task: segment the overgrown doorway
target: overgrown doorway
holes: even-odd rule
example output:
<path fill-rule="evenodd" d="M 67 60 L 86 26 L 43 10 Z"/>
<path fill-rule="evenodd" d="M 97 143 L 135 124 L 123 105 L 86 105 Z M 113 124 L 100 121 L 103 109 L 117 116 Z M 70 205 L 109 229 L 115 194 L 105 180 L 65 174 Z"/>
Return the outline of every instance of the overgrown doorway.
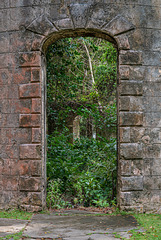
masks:
<path fill-rule="evenodd" d="M 117 160 L 117 149 L 116 145 L 117 139 L 117 99 L 116 95 L 117 75 L 117 51 L 112 44 L 99 38 L 85 37 L 67 38 L 59 40 L 54 43 L 48 48 L 47 55 L 47 108 L 48 126 L 47 175 L 48 182 L 47 195 L 47 205 L 54 208 L 77 206 L 81 205 L 88 206 L 106 207 L 115 202 L 116 196 Z"/>

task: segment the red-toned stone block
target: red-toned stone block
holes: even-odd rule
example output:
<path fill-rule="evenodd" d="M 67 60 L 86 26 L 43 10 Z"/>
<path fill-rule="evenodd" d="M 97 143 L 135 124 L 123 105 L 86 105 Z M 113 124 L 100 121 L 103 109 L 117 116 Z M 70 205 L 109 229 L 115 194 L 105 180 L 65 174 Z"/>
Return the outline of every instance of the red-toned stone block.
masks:
<path fill-rule="evenodd" d="M 2 181 L 3 181 L 3 185 L 5 188 L 5 190 L 17 191 L 18 189 L 18 178 L 15 176 L 5 176 L 4 174 Z"/>
<path fill-rule="evenodd" d="M 12 70 L 13 77 L 12 82 L 14 84 L 25 84 L 30 83 L 31 79 L 31 68 L 23 67 L 25 68 L 17 68 Z"/>
<path fill-rule="evenodd" d="M 39 128 L 32 128 L 32 142 L 35 143 L 40 143 L 41 141 L 41 129 Z"/>
<path fill-rule="evenodd" d="M 24 84 L 19 86 L 19 92 L 20 98 L 32 98 L 41 97 L 40 84 L 38 83 L 33 83 L 31 84 Z"/>
<path fill-rule="evenodd" d="M 17 84 L 12 84 L 8 86 L 8 98 L 11 99 L 18 99 L 19 97 L 19 89 Z"/>
<path fill-rule="evenodd" d="M 7 68 L 10 62 L 10 58 L 9 54 L 3 53 L 5 54 L 0 54 L 0 61 L 1 65 L 0 63 L 0 69 L 2 69 Z"/>
<path fill-rule="evenodd" d="M 41 145 L 37 144 L 24 144 L 20 145 L 20 159 L 41 159 Z"/>
<path fill-rule="evenodd" d="M 6 85 L 0 85 L 0 99 L 4 99 L 8 98 L 8 86 Z"/>
<path fill-rule="evenodd" d="M 31 113 L 31 106 L 32 100 L 30 99 L 20 99 L 22 100 L 17 99 L 15 100 L 9 100 L 10 110 L 11 108 L 11 113 L 27 113 L 25 114 Z"/>
<path fill-rule="evenodd" d="M 0 145 L 0 157 L 4 159 L 10 159 L 8 158 L 13 159 L 18 159 L 19 155 L 18 157 L 19 154 L 18 151 L 19 153 L 18 149 L 18 145 L 14 144 L 10 145 Z"/>
<path fill-rule="evenodd" d="M 19 185 L 20 191 L 29 191 L 36 192 L 41 191 L 41 178 L 31 177 L 20 177 Z"/>
<path fill-rule="evenodd" d="M 11 166 L 10 168 L 11 162 L 12 161 L 14 160 L 8 159 L 1 159 L 2 161 L 1 160 L 2 174 L 5 175 L 9 175 L 10 177 L 11 171 Z"/>
<path fill-rule="evenodd" d="M 30 173 L 29 169 L 29 165 L 28 161 L 19 161 L 18 165 L 17 166 L 18 169 L 16 170 L 18 171 L 20 176 L 27 175 L 29 175 L 29 171 Z"/>
<path fill-rule="evenodd" d="M 10 84 L 12 79 L 11 74 L 8 69 L 0 69 L 0 85 L 2 84 L 6 85 L 4 84 Z"/>
<path fill-rule="evenodd" d="M 32 67 L 41 66 L 41 57 L 40 52 L 30 52 L 28 53 L 20 53 L 19 56 L 19 65 L 24 67 L 28 67 L 30 66 Z"/>
<path fill-rule="evenodd" d="M 39 99 L 32 99 L 32 113 L 41 113 L 41 99 L 37 98 Z"/>
<path fill-rule="evenodd" d="M 31 82 L 40 82 L 40 68 L 32 68 L 31 75 Z"/>
<path fill-rule="evenodd" d="M 1 133 L 0 136 L 0 140 L 1 144 L 10 145 L 14 143 L 14 142 L 21 143 L 26 143 L 31 142 L 31 128 L 2 128 L 0 132 Z"/>
<path fill-rule="evenodd" d="M 41 125 L 40 120 L 41 118 L 40 114 L 20 114 L 19 121 L 21 127 L 40 127 L 40 123 Z"/>
<path fill-rule="evenodd" d="M 40 176 L 41 174 L 41 161 L 30 161 L 29 164 L 30 170 L 30 174 L 33 176 Z"/>

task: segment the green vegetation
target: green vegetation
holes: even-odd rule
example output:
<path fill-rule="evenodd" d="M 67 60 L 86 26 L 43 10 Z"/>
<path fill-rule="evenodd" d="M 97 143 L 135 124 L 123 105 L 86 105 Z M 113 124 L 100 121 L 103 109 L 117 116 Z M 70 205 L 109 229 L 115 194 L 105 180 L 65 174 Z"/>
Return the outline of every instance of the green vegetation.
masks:
<path fill-rule="evenodd" d="M 81 204 L 85 206 L 95 205 L 99 207 L 105 207 L 109 206 L 108 202 L 113 198 L 115 186 L 116 186 L 116 144 L 115 139 L 110 139 L 110 141 L 105 140 L 103 141 L 93 139 L 83 138 L 79 141 L 78 140 L 71 144 L 67 142 L 68 135 L 61 134 L 63 135 L 58 134 L 58 136 L 49 136 L 48 141 L 48 147 L 50 151 L 48 151 L 48 161 L 47 165 L 48 169 L 48 178 L 50 179 L 48 187 L 48 191 L 47 200 L 48 206 L 52 207 L 57 208 L 74 205 L 79 205 Z"/>
<path fill-rule="evenodd" d="M 157 214 L 136 214 L 132 215 L 134 216 L 140 225 L 140 226 L 144 228 L 145 231 L 139 233 L 135 230 L 129 231 L 133 234 L 131 238 L 129 239 L 136 240 L 160 240 L 161 238 L 161 215 Z"/>
<path fill-rule="evenodd" d="M 105 207 L 115 201 L 116 189 L 116 168 L 117 164 L 116 157 L 116 127 L 117 123 L 116 104 L 116 87 L 117 57 L 117 51 L 109 42 L 96 38 L 82 38 L 73 38 L 63 39 L 56 42 L 49 47 L 47 55 L 47 89 L 48 141 L 47 166 L 48 185 L 47 204 L 49 208 L 59 208 L 74 205 Z"/>
<path fill-rule="evenodd" d="M 17 219 L 26 220 L 30 220 L 30 218 L 31 218 L 33 214 L 28 212 L 15 209 L 10 209 L 12 210 L 4 211 L 0 211 L 0 218 L 4 218 Z"/>

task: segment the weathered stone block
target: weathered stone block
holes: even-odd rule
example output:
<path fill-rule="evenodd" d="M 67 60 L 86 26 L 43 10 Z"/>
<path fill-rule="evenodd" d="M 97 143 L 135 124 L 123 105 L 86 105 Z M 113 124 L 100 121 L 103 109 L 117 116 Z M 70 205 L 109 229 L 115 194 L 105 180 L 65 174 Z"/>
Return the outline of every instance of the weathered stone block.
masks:
<path fill-rule="evenodd" d="M 130 96 L 123 96 L 125 97 L 120 97 L 119 106 L 119 110 L 124 111 L 143 111 L 143 101 L 142 97 Z"/>
<path fill-rule="evenodd" d="M 161 129 L 159 128 L 152 128 L 152 129 L 150 128 L 146 128 L 145 132 L 144 136 L 145 135 L 143 138 L 143 140 L 145 144 L 148 143 L 146 144 L 152 143 L 150 144 L 155 143 L 156 143 L 160 144 L 161 142 Z M 147 141 L 147 138 L 149 138 L 149 141 Z"/>
<path fill-rule="evenodd" d="M 134 81 L 121 81 L 120 88 L 120 94 L 123 95 L 130 95 L 139 96 L 143 94 L 143 83 L 139 81 L 140 82 Z"/>
<path fill-rule="evenodd" d="M 3 186 L 4 186 L 6 191 L 17 191 L 18 189 L 18 178 L 15 176 L 16 177 L 12 176 L 3 176 Z"/>
<path fill-rule="evenodd" d="M 21 127 L 40 127 L 41 121 L 40 123 L 41 115 L 39 114 L 20 114 L 19 119 L 20 128 Z"/>
<path fill-rule="evenodd" d="M 161 158 L 161 148 L 160 144 L 149 144 L 145 145 L 144 143 L 143 154 L 144 158 Z"/>
<path fill-rule="evenodd" d="M 48 9 L 48 13 L 50 21 L 53 23 L 58 20 L 65 19 L 69 19 L 70 17 L 69 8 L 64 7 L 60 7 L 62 6 L 60 2 L 57 4 L 53 4 L 47 7 L 49 7 Z"/>
<path fill-rule="evenodd" d="M 131 161 L 129 160 L 121 160 L 120 164 L 121 166 L 121 175 L 123 176 L 127 176 L 125 175 L 130 176 L 131 174 Z"/>
<path fill-rule="evenodd" d="M 33 176 L 41 176 L 42 171 L 41 170 L 41 162 L 39 161 L 31 161 L 29 162 L 30 174 Z"/>
<path fill-rule="evenodd" d="M 24 67 L 37 67 L 41 66 L 41 59 L 40 52 L 31 52 L 27 53 L 19 53 L 19 66 Z"/>
<path fill-rule="evenodd" d="M 72 20 L 69 18 L 64 18 L 66 19 L 61 19 L 53 22 L 55 26 L 59 29 L 63 29 L 61 30 L 66 29 L 73 29 L 74 28 Z"/>
<path fill-rule="evenodd" d="M 120 197 L 120 202 L 122 206 L 130 206 L 131 204 L 132 197 L 131 194 L 132 196 L 131 192 L 121 192 Z"/>
<path fill-rule="evenodd" d="M 128 80 L 130 76 L 130 72 L 129 67 L 123 66 L 119 66 L 119 73 L 120 79 L 124 80 Z"/>
<path fill-rule="evenodd" d="M 42 35 L 48 35 L 48 34 L 53 32 L 57 32 L 57 30 L 54 25 L 53 25 L 45 14 L 44 14 L 40 16 L 31 23 L 27 28 L 29 30 L 33 32 L 35 32 Z"/>
<path fill-rule="evenodd" d="M 31 82 L 40 82 L 40 68 L 32 68 L 31 73 Z"/>
<path fill-rule="evenodd" d="M 120 130 L 120 142 L 123 143 L 129 143 L 130 141 L 130 128 L 128 127 L 121 127 Z"/>
<path fill-rule="evenodd" d="M 20 191 L 30 191 L 34 192 L 34 191 L 38 192 L 41 191 L 41 178 L 29 177 L 31 178 L 27 177 L 20 177 L 19 185 Z"/>
<path fill-rule="evenodd" d="M 74 27 L 76 28 L 80 28 L 85 27 L 87 23 L 87 19 L 88 19 L 91 13 L 91 5 L 86 3 L 81 4 L 75 3 L 74 4 L 70 4 L 70 12 L 74 23 Z"/>
<path fill-rule="evenodd" d="M 41 141 L 41 129 L 39 128 L 32 128 L 32 142 L 35 143 L 40 143 Z"/>
<path fill-rule="evenodd" d="M 27 113 L 25 114 L 31 113 L 31 103 L 32 103 L 31 99 L 20 99 L 22 100 L 15 99 L 17 100 L 12 99 L 14 100 L 9 100 L 10 110 L 11 113 Z"/>
<path fill-rule="evenodd" d="M 25 192 L 21 192 L 20 196 L 21 200 L 21 202 L 24 206 L 24 204 L 27 205 L 32 205 L 36 206 L 34 205 L 41 206 L 42 204 L 42 194 L 38 192 L 39 193 Z"/>
<path fill-rule="evenodd" d="M 116 37 L 115 39 L 116 39 L 120 50 L 126 50 L 130 49 L 130 46 L 129 41 L 127 35 L 122 35 L 124 34 L 121 35 Z"/>
<path fill-rule="evenodd" d="M 130 141 L 134 143 L 140 142 L 144 139 L 142 139 L 145 133 L 145 128 L 139 127 L 131 127 L 130 130 Z"/>
<path fill-rule="evenodd" d="M 1 21 L 0 26 L 0 32 L 4 32 L 8 30 L 9 26 L 10 15 L 8 14 L 10 14 L 9 9 L 2 9 L 0 12 L 0 17 Z"/>
<path fill-rule="evenodd" d="M 129 66 L 129 78 L 135 80 L 144 80 L 145 76 L 145 69 L 147 69 L 143 66 Z"/>
<path fill-rule="evenodd" d="M 10 71 L 7 69 L 0 69 L 0 85 L 6 85 L 8 84 L 9 85 L 11 83 L 12 79 Z M 1 90 L 2 86 L 0 88 Z"/>
<path fill-rule="evenodd" d="M 147 82 L 144 86 L 143 88 L 144 96 L 149 97 L 161 97 L 161 84 L 158 82 Z"/>
<path fill-rule="evenodd" d="M 34 98 L 36 99 L 32 99 L 32 113 L 41 113 L 41 99 L 40 99 Z"/>
<path fill-rule="evenodd" d="M 3 53 L 9 52 L 9 34 L 7 33 L 0 33 L 0 52 Z"/>
<path fill-rule="evenodd" d="M 9 87 L 8 90 L 8 98 L 11 99 L 18 99 L 19 97 L 19 90 L 18 85 L 14 84 L 12 84 L 7 87 Z"/>
<path fill-rule="evenodd" d="M 0 158 L 3 159 L 18 159 L 18 154 L 19 156 L 18 150 L 18 146 L 15 144 L 11 144 L 13 145 L 7 145 L 3 146 L 5 145 L 0 145 Z"/>
<path fill-rule="evenodd" d="M 41 145 L 37 144 L 24 144 L 20 145 L 20 159 L 41 159 Z"/>
<path fill-rule="evenodd" d="M 161 190 L 161 176 L 145 176 L 144 179 L 144 188 L 148 190 Z"/>
<path fill-rule="evenodd" d="M 5 1 L 0 2 L 0 8 L 4 9 L 2 8 L 8 8 L 9 6 L 9 0 L 5 0 Z"/>
<path fill-rule="evenodd" d="M 144 126 L 147 127 L 156 128 L 160 128 L 161 126 L 160 116 L 160 112 L 152 112 L 154 111 L 147 113 L 144 114 Z"/>
<path fill-rule="evenodd" d="M 128 31 L 134 28 L 134 27 L 127 19 L 122 16 L 118 15 L 120 16 L 117 16 L 113 19 L 106 25 L 102 28 L 103 31 L 107 31 L 113 35 L 117 35 Z"/>
<path fill-rule="evenodd" d="M 128 96 L 123 96 L 125 97 L 120 97 L 119 102 L 119 110 L 124 111 L 129 111 L 130 109 L 130 97 Z"/>
<path fill-rule="evenodd" d="M 16 51 L 20 53 L 30 52 L 32 51 L 36 51 L 40 49 L 41 49 L 41 43 L 43 39 L 44 36 L 37 34 L 25 29 L 25 26 L 20 26 L 19 29 L 21 31 L 11 32 L 9 33 L 10 39 L 10 43 L 9 48 L 10 52 L 14 52 Z"/>
<path fill-rule="evenodd" d="M 24 176 L 25 175 L 29 176 L 30 175 L 29 162 L 27 161 L 19 161 L 18 165 L 17 166 L 17 171 L 19 174 L 19 176 Z"/>
<path fill-rule="evenodd" d="M 130 191 L 143 190 L 143 176 L 133 176 L 129 177 L 123 177 L 121 178 L 122 182 L 122 191 Z"/>
<path fill-rule="evenodd" d="M 123 126 L 142 126 L 143 122 L 143 113 L 139 112 L 120 112 L 120 125 Z"/>
<path fill-rule="evenodd" d="M 155 52 L 151 51 L 145 51 L 143 55 L 143 64 L 146 66 L 150 66 L 148 65 L 153 66 L 158 66 L 158 67 L 160 66 L 161 52 L 153 51 Z"/>
<path fill-rule="evenodd" d="M 38 83 L 34 83 L 30 84 L 24 84 L 19 86 L 19 92 L 20 98 L 31 98 L 40 97 L 41 95 L 40 84 Z"/>
<path fill-rule="evenodd" d="M 145 75 L 145 79 L 148 81 L 152 82 L 152 83 L 156 82 L 160 82 L 161 80 L 161 67 L 157 66 L 150 66 L 146 67 Z"/>
<path fill-rule="evenodd" d="M 144 162 L 144 166 L 143 168 L 144 172 L 144 176 L 160 176 L 161 174 L 160 172 L 161 158 L 156 159 L 158 158 L 154 159 L 145 159 Z"/>
<path fill-rule="evenodd" d="M 11 145 L 15 143 L 16 142 L 17 144 L 22 143 L 26 143 L 31 142 L 31 129 L 29 128 L 5 128 L 7 127 L 0 129 L 0 140 L 1 144 L 7 145 Z"/>
<path fill-rule="evenodd" d="M 10 63 L 10 56 L 8 54 L 4 53 L 0 54 L 0 61 L 1 65 L 0 63 L 0 69 L 4 69 L 7 68 Z"/>
<path fill-rule="evenodd" d="M 127 159 L 141 159 L 143 154 L 142 153 L 142 144 L 134 143 L 121 143 L 120 146 L 120 158 Z"/>
<path fill-rule="evenodd" d="M 13 77 L 12 82 L 14 84 L 26 84 L 30 83 L 31 79 L 31 69 L 29 68 L 20 68 L 12 70 Z"/>
<path fill-rule="evenodd" d="M 144 106 L 146 112 L 160 112 L 161 106 L 161 97 L 153 97 L 147 96 L 149 97 L 145 97 L 143 98 Z"/>
<path fill-rule="evenodd" d="M 16 31 L 20 30 L 21 25 L 22 26 L 26 27 L 35 19 L 43 14 L 43 8 L 41 6 L 33 7 L 32 5 L 30 6 L 22 7 L 10 8 L 10 30 Z"/>
<path fill-rule="evenodd" d="M 142 52 L 136 51 L 125 51 L 121 50 L 120 53 L 119 57 L 119 61 L 121 65 L 126 65 L 130 64 L 137 65 L 141 65 L 142 63 Z"/>
<path fill-rule="evenodd" d="M 138 176 L 142 175 L 143 171 L 143 160 L 121 160 L 121 172 L 122 176 Z"/>

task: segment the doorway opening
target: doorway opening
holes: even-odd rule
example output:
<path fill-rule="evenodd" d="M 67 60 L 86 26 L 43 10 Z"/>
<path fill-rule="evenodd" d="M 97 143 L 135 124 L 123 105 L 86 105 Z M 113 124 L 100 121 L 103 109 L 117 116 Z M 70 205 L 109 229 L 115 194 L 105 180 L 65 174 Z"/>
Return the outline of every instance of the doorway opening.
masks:
<path fill-rule="evenodd" d="M 90 207 L 88 206 L 107 207 L 116 203 L 117 162 L 117 63 L 117 51 L 113 45 L 109 42 L 100 38 L 92 37 L 78 37 L 76 38 L 65 38 L 57 41 L 50 45 L 47 52 L 47 151 L 47 203 L 48 207 L 55 208 L 79 206 Z"/>

